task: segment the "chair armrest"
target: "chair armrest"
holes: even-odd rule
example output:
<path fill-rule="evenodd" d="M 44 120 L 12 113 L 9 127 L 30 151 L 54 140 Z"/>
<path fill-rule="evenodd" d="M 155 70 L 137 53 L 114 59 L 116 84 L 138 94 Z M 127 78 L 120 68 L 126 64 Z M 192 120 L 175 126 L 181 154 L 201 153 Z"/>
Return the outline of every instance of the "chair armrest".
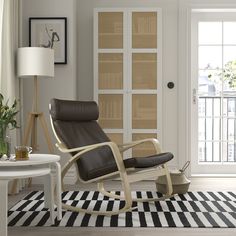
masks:
<path fill-rule="evenodd" d="M 161 149 L 160 144 L 158 140 L 154 138 L 147 138 L 149 139 L 144 139 L 136 141 L 130 142 L 131 143 L 126 143 L 119 145 L 118 145 L 120 152 L 123 152 L 131 148 L 144 143 L 147 142 L 151 142 L 154 146 L 157 153 L 161 153 Z"/>
<path fill-rule="evenodd" d="M 89 145 L 84 146 L 75 148 L 68 149 L 63 143 L 56 143 L 57 148 L 62 152 L 64 153 L 79 152 L 85 150 L 85 149 L 90 150 L 103 146 L 109 146 L 109 144 L 113 143 L 111 142 L 105 142 L 101 143 Z"/>

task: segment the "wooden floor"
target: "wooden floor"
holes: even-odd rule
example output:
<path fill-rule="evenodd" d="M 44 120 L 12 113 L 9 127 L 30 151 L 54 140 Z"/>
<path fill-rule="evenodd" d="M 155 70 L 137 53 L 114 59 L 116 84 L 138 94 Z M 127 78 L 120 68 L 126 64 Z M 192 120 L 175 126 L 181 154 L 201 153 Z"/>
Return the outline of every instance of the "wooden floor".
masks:
<path fill-rule="evenodd" d="M 8 228 L 9 236 L 77 236 L 84 236 L 82 235 L 91 236 L 145 236 L 168 236 L 172 235 L 177 236 L 214 236 L 236 236 L 236 229 L 205 229 L 183 228 L 114 228 L 86 228 L 72 227 L 70 228 L 62 227 L 10 227 Z M 191 180 L 190 191 L 236 191 L 236 178 L 192 178 Z M 29 189 L 23 190 L 19 195 L 9 196 L 9 208 L 19 200 L 24 197 L 27 193 L 33 190 L 39 190 L 43 187 L 39 186 L 34 186 Z M 147 181 L 136 184 L 134 184 L 132 188 L 134 190 L 148 190 L 155 189 L 155 186 L 152 182 Z M 120 189 L 119 181 L 112 181 L 107 184 L 108 189 L 112 190 L 116 190 Z M 96 186 L 91 184 L 91 185 L 80 185 L 77 187 L 81 190 L 96 190 Z M 68 186 L 68 189 L 74 190 L 76 186 Z"/>

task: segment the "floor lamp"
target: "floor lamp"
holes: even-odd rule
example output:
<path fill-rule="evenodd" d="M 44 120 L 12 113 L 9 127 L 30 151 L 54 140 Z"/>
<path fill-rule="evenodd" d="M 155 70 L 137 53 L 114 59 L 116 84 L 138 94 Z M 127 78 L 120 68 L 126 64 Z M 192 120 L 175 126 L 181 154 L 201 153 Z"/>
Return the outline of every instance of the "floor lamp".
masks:
<path fill-rule="evenodd" d="M 37 140 L 37 120 L 39 120 L 49 149 L 50 153 L 53 153 L 53 147 L 43 112 L 39 112 L 38 107 L 38 77 L 54 77 L 54 51 L 53 49 L 38 47 L 23 47 L 18 49 L 17 60 L 17 73 L 19 77 L 29 77 L 34 78 L 34 93 L 32 111 L 29 113 L 24 136 L 23 141 L 23 146 L 28 144 L 30 133 L 31 135 L 31 146 L 34 151 L 38 149 Z"/>

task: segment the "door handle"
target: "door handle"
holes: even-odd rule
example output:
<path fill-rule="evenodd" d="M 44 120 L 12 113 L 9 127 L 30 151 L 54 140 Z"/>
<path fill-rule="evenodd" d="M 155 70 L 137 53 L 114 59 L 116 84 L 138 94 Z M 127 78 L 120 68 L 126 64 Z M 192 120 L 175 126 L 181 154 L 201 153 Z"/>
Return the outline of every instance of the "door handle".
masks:
<path fill-rule="evenodd" d="M 197 90 L 195 87 L 192 91 L 192 98 L 193 104 L 196 104 L 197 102 Z"/>
<path fill-rule="evenodd" d="M 169 82 L 168 81 L 167 86 L 169 89 L 173 89 L 175 85 L 174 82 Z"/>

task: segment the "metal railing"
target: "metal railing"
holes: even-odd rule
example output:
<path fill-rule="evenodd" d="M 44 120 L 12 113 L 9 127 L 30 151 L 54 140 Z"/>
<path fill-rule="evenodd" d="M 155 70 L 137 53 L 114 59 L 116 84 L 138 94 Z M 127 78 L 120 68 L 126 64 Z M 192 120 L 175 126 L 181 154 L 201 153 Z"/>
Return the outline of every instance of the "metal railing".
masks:
<path fill-rule="evenodd" d="M 199 96 L 198 101 L 198 152 L 199 162 L 210 162 L 214 163 L 221 162 L 236 162 L 236 96 L 227 96 L 223 97 L 219 96 Z"/>

